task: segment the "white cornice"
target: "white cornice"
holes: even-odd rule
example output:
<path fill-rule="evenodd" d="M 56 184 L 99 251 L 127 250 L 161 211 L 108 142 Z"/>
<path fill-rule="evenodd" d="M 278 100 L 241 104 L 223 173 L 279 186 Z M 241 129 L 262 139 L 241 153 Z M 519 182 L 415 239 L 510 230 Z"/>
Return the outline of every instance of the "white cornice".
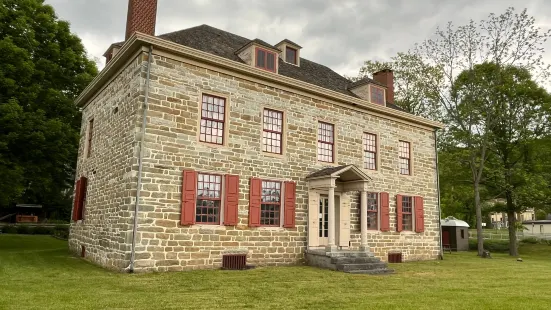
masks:
<path fill-rule="evenodd" d="M 430 120 L 404 112 L 390 108 L 373 104 L 367 101 L 295 79 L 255 68 L 251 66 L 198 50 L 173 42 L 156 37 L 139 33 L 135 33 L 132 37 L 127 40 L 117 54 L 75 100 L 76 105 L 81 107 L 87 104 L 112 76 L 116 74 L 126 62 L 128 58 L 137 50 L 143 47 L 153 46 L 156 49 L 163 50 L 167 52 L 219 67 L 254 78 L 263 80 L 290 88 L 304 91 L 325 98 L 345 103 L 349 105 L 362 108 L 366 110 L 389 116 L 391 118 L 398 118 L 405 121 L 433 128 L 444 128 L 442 123 Z"/>

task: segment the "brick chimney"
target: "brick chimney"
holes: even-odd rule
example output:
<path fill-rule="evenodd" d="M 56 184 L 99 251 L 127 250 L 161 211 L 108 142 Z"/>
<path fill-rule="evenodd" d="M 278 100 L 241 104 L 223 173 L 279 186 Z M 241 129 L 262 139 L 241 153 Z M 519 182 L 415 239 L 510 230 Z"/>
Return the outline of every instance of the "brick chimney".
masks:
<path fill-rule="evenodd" d="M 377 82 L 381 83 L 387 87 L 386 92 L 386 101 L 390 103 L 394 103 L 394 84 L 393 71 L 390 69 L 383 69 L 383 70 L 373 73 L 373 79 Z"/>
<path fill-rule="evenodd" d="M 128 8 L 127 23 L 125 40 L 128 40 L 135 32 L 139 32 L 150 35 L 155 35 L 155 31 L 157 10 L 157 0 L 129 0 Z"/>

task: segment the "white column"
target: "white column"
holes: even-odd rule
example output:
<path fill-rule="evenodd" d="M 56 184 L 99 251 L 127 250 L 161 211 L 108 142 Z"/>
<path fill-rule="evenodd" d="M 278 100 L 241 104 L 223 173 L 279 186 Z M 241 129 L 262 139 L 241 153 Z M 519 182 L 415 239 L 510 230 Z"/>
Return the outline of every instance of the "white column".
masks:
<path fill-rule="evenodd" d="M 335 191 L 334 187 L 329 187 L 328 192 L 328 246 L 329 250 L 335 249 L 336 248 L 335 243 L 335 201 L 334 197 Z"/>
<path fill-rule="evenodd" d="M 367 249 L 368 245 L 367 244 L 367 228 L 368 230 L 367 223 L 367 192 L 365 191 L 361 191 L 361 222 L 360 220 L 361 226 L 361 249 L 363 250 Z"/>

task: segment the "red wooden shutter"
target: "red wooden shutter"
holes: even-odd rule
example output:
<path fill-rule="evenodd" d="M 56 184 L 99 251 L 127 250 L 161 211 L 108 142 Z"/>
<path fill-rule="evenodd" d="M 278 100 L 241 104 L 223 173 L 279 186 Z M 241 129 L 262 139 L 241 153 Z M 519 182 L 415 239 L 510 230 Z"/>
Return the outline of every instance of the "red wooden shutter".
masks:
<path fill-rule="evenodd" d="M 79 178 L 76 183 L 74 202 L 72 218 L 74 222 L 78 220 L 79 208 L 79 201 L 81 182 Z"/>
<path fill-rule="evenodd" d="M 284 193 L 285 196 L 284 201 L 284 228 L 295 228 L 295 209 L 296 201 L 295 203 L 296 197 L 296 183 L 292 182 L 285 182 Z"/>
<path fill-rule="evenodd" d="M 80 186 L 79 201 L 78 212 L 77 216 L 79 220 L 83 220 L 84 206 L 84 201 L 86 200 L 87 190 L 87 178 L 85 177 L 81 177 L 80 180 Z"/>
<path fill-rule="evenodd" d="M 262 180 L 256 178 L 251 178 L 250 181 L 249 205 L 249 227 L 256 227 L 260 226 L 261 201 Z"/>
<path fill-rule="evenodd" d="M 390 221 L 389 200 L 389 193 L 384 192 L 380 192 L 380 213 L 381 211 L 380 217 L 381 215 L 380 224 L 380 230 L 384 232 L 386 232 L 390 230 Z M 362 216 L 368 216 L 363 214 L 362 214 Z"/>
<path fill-rule="evenodd" d="M 182 196 L 181 209 L 181 225 L 191 225 L 195 223 L 195 213 L 197 194 L 197 172 L 190 170 L 184 170 L 183 173 Z"/>
<path fill-rule="evenodd" d="M 238 213 L 239 191 L 239 175 L 225 175 L 225 189 L 224 212 L 224 225 L 238 225 Z"/>
<path fill-rule="evenodd" d="M 417 196 L 414 197 L 415 218 L 415 231 L 419 233 L 424 232 L 424 214 L 423 197 Z"/>
<path fill-rule="evenodd" d="M 403 225 L 402 206 L 402 195 L 397 195 L 396 198 L 396 217 L 397 215 L 396 222 L 396 230 L 397 232 L 401 232 L 403 229 Z"/>

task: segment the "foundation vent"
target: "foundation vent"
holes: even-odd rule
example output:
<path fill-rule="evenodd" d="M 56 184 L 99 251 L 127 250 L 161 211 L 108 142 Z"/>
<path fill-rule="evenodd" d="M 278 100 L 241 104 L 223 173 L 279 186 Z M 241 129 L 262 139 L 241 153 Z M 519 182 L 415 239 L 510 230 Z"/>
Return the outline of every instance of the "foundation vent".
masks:
<path fill-rule="evenodd" d="M 388 253 L 388 263 L 402 263 L 402 253 L 400 252 L 396 252 L 392 253 Z"/>
<path fill-rule="evenodd" d="M 247 268 L 246 264 L 247 254 L 226 254 L 222 256 L 222 269 L 233 270 L 242 270 Z"/>
<path fill-rule="evenodd" d="M 86 252 L 86 250 L 84 245 L 81 245 L 81 257 L 83 257 L 84 259 Z"/>

